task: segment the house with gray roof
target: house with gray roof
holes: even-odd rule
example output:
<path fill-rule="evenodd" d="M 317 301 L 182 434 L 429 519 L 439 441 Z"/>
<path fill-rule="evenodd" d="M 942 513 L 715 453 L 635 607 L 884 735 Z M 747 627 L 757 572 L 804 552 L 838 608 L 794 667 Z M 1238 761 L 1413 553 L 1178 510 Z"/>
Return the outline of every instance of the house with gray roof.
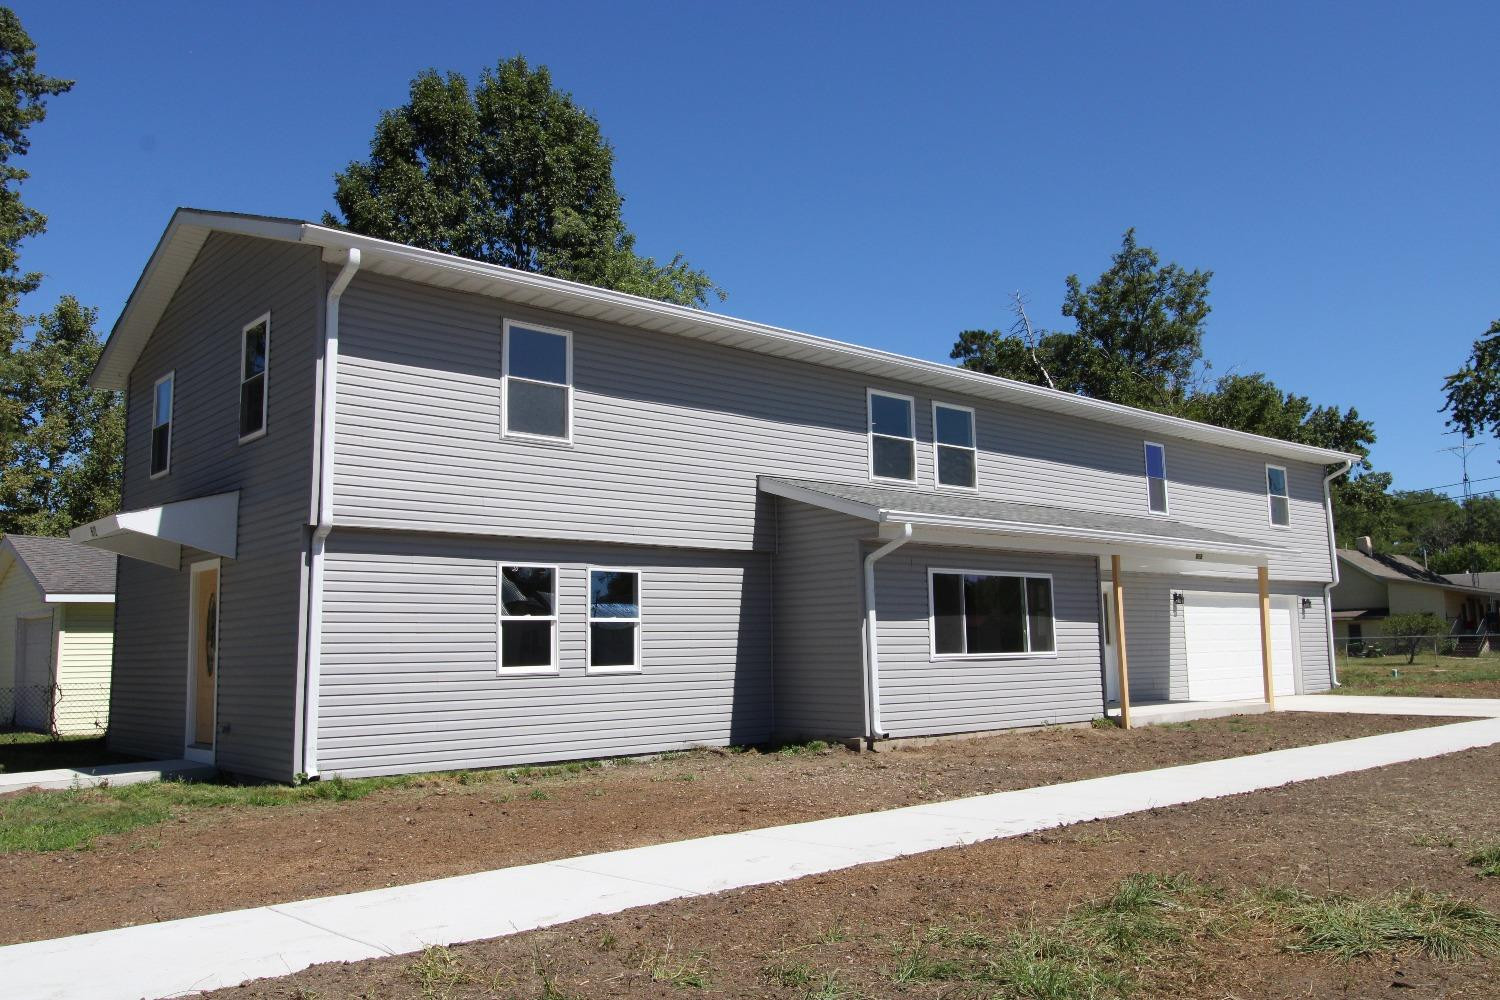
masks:
<path fill-rule="evenodd" d="M 102 733 L 107 728 L 113 644 L 113 626 L 117 555 L 65 539 L 10 534 L 0 539 L 0 726 L 64 734 Z"/>
<path fill-rule="evenodd" d="M 872 740 L 1084 721 L 1146 702 L 1267 700 L 1331 686 L 1329 589 L 1336 578 L 1327 487 L 1353 456 L 1102 402 L 826 338 L 473 261 L 301 221 L 184 209 L 174 215 L 106 343 L 91 384 L 127 394 L 123 511 L 72 531 L 75 541 L 122 554 L 110 744 L 120 752 L 211 761 L 223 770 L 271 778 L 411 772 L 821 737 Z"/>
<path fill-rule="evenodd" d="M 1425 613 L 1441 618 L 1455 637 L 1459 653 L 1478 653 L 1489 644 L 1488 634 L 1500 630 L 1500 584 L 1493 579 L 1497 574 L 1440 575 L 1407 556 L 1376 551 L 1369 536 L 1358 538 L 1354 549 L 1337 549 L 1341 577 L 1331 593 L 1336 645 L 1341 653 L 1348 645 L 1356 648 L 1369 639 L 1387 636 L 1390 631 L 1386 623 L 1391 615 Z"/>

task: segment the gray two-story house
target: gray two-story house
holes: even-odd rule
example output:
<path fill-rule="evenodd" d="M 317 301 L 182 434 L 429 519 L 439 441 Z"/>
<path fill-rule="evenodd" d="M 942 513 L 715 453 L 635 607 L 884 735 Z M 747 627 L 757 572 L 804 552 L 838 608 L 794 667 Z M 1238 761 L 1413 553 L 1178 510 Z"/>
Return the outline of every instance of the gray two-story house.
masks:
<path fill-rule="evenodd" d="M 1328 688 L 1331 669 L 1327 588 L 1333 580 L 1327 484 L 1351 456 L 1180 420 L 821 338 L 287 220 L 187 210 L 176 212 L 105 346 L 92 384 L 127 391 L 128 415 L 122 514 L 75 529 L 75 539 L 121 552 L 110 741 L 121 752 L 211 760 L 224 770 L 278 779 L 447 769 L 813 737 L 886 738 L 1086 721 L 1121 699 L 1119 645 L 1127 649 L 1126 699 L 1222 701 Z"/>

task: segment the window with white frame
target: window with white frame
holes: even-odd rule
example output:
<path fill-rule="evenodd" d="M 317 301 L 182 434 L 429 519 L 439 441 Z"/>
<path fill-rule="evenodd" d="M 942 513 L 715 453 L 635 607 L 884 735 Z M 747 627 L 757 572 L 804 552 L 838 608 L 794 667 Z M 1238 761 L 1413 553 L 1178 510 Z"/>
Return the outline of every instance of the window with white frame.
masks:
<path fill-rule="evenodd" d="M 503 333 L 503 433 L 509 436 L 564 441 L 570 441 L 572 428 L 572 337 L 571 332 L 505 321 Z"/>
<path fill-rule="evenodd" d="M 1168 513 L 1168 497 L 1165 449 L 1162 444 L 1147 442 L 1144 447 L 1145 469 L 1148 491 L 1148 508 L 1151 513 L 1162 514 Z"/>
<path fill-rule="evenodd" d="M 266 313 L 242 329 L 242 343 L 239 400 L 239 435 L 242 443 L 265 434 L 267 424 L 267 388 L 270 330 L 270 314 Z"/>
<path fill-rule="evenodd" d="M 557 630 L 557 592 L 558 572 L 556 566 L 512 565 L 498 567 L 499 600 L 499 671 L 504 672 L 549 672 L 556 670 Z"/>
<path fill-rule="evenodd" d="M 933 655 L 941 657 L 966 657 L 1049 654 L 1055 653 L 1055 622 L 1053 608 L 1052 580 L 1050 576 L 932 569 L 930 579 Z"/>
<path fill-rule="evenodd" d="M 912 397 L 870 389 L 867 394 L 870 443 L 869 473 L 872 479 L 906 482 L 915 482 L 915 441 Z"/>
<path fill-rule="evenodd" d="M 1278 466 L 1266 465 L 1270 524 L 1278 526 L 1289 526 L 1289 498 L 1286 469 Z"/>
<path fill-rule="evenodd" d="M 970 407 L 933 402 L 933 424 L 936 476 L 936 483 L 941 486 L 969 489 L 976 489 L 977 457 L 974 410 Z"/>
<path fill-rule="evenodd" d="M 150 446 L 150 474 L 152 478 L 166 474 L 170 470 L 175 372 L 169 372 L 155 382 L 153 390 L 152 423 Z"/>
<path fill-rule="evenodd" d="M 632 570 L 591 569 L 589 574 L 588 639 L 589 670 L 595 672 L 640 670 L 641 665 L 641 624 L 640 573 Z"/>

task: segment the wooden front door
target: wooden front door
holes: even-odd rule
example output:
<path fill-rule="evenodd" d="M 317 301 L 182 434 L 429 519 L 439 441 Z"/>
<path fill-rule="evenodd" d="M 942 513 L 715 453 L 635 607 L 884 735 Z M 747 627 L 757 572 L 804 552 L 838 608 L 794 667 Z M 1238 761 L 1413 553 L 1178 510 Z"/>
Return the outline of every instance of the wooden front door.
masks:
<path fill-rule="evenodd" d="M 219 568 L 214 566 L 193 572 L 192 581 L 194 670 L 191 696 L 193 709 L 192 743 L 196 746 L 210 748 L 214 745 L 215 723 L 215 697 L 218 666 Z"/>

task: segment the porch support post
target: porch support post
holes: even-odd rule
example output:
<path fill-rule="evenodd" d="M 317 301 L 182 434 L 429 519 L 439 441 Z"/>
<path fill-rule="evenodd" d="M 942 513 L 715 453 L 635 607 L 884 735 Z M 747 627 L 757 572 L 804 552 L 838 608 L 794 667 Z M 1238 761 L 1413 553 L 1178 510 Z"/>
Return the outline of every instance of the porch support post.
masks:
<path fill-rule="evenodd" d="M 1116 554 L 1111 556 L 1111 591 L 1114 614 L 1115 645 L 1117 656 L 1119 694 L 1120 698 L 1120 723 L 1123 729 L 1131 729 L 1128 663 L 1126 636 L 1124 592 L 1121 567 L 1121 557 Z"/>
<path fill-rule="evenodd" d="M 1259 595 L 1259 606 L 1264 689 L 1265 703 L 1274 711 L 1275 707 L 1270 619 L 1270 604 L 1268 568 L 1265 564 L 1257 567 Z"/>

